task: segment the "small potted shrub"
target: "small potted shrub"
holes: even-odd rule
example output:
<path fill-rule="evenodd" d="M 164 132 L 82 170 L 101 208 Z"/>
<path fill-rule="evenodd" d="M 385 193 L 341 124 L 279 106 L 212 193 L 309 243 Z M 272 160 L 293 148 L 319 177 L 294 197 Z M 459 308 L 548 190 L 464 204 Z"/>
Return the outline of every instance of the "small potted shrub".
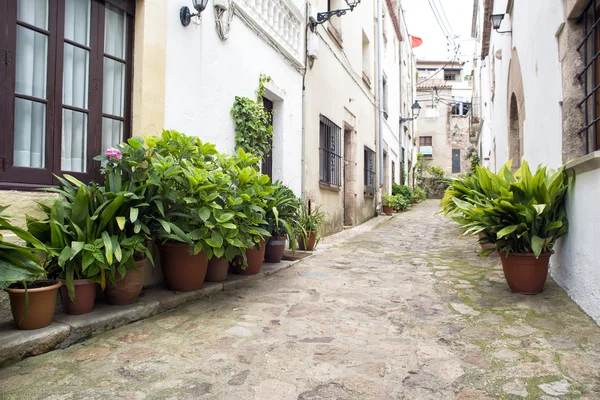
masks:
<path fill-rule="evenodd" d="M 453 218 L 463 227 L 463 234 L 475 235 L 482 232 L 485 236 L 480 242 L 493 244 L 494 248 L 483 250 L 481 255 L 487 255 L 495 250 L 499 253 L 508 284 L 513 292 L 525 294 L 536 294 L 543 290 L 548 270 L 548 265 L 555 241 L 568 232 L 568 224 L 564 198 L 571 180 L 562 168 L 554 173 L 541 165 L 533 175 L 526 161 L 513 176 L 510 170 L 511 162 L 504 165 L 496 175 L 485 168 L 477 167 L 476 178 L 479 182 L 479 187 L 468 191 L 461 200 L 458 195 L 451 198 L 454 206 L 450 205 L 450 212 L 456 213 Z"/>
<path fill-rule="evenodd" d="M 284 255 L 287 239 L 293 252 L 296 248 L 296 237 L 298 233 L 298 212 L 302 202 L 293 192 L 292 190 L 280 183 L 278 183 L 274 193 L 267 202 L 267 207 L 266 220 L 268 224 L 268 230 L 271 236 L 266 244 L 265 257 L 265 262 L 275 263 L 279 263 Z"/>
<path fill-rule="evenodd" d="M 389 216 L 393 215 L 393 210 L 396 203 L 397 198 L 393 195 L 390 193 L 386 193 L 383 197 L 382 201 L 384 214 L 388 215 Z"/>
<path fill-rule="evenodd" d="M 299 216 L 299 227 L 300 229 L 299 248 L 301 250 L 313 251 L 319 243 L 321 236 L 321 230 L 325 222 L 327 213 L 320 211 L 320 206 L 312 208 L 303 203 L 300 209 Z"/>
<path fill-rule="evenodd" d="M 237 233 L 239 242 L 245 247 L 245 252 L 235 257 L 231 263 L 231 271 L 236 274 L 251 275 L 260 272 L 264 259 L 266 242 L 271 235 L 266 228 L 268 224 L 266 217 L 267 200 L 272 196 L 275 189 L 267 175 L 262 175 L 256 167 L 261 159 L 238 148 L 237 156 L 232 157 L 228 172 L 232 179 L 233 184 L 232 188 L 237 196 L 243 200 L 235 206 L 235 214 L 234 223 L 238 229 Z"/>
<path fill-rule="evenodd" d="M 27 330 L 43 328 L 51 324 L 56 305 L 56 295 L 61 284 L 58 280 L 38 279 L 46 274 L 46 270 L 41 266 L 40 256 L 48 252 L 46 246 L 27 231 L 11 224 L 8 216 L 3 213 L 7 207 L 0 207 L 0 288 L 4 288 L 9 295 L 12 314 L 17 328 Z M 2 232 L 10 232 L 28 245 L 26 246 L 5 241 Z"/>
<path fill-rule="evenodd" d="M 136 301 L 144 285 L 147 259 L 154 266 L 152 254 L 147 245 L 150 241 L 150 231 L 145 222 L 148 220 L 150 208 L 145 196 L 152 196 L 151 186 L 143 184 L 147 177 L 147 169 L 142 166 L 148 164 L 149 155 L 143 145 L 143 138 L 130 138 L 127 142 L 106 150 L 104 155 L 99 156 L 94 159 L 105 163 L 102 171 L 105 175 L 104 186 L 99 186 L 105 199 L 116 197 L 122 192 L 127 194 L 123 203 L 116 212 L 114 220 L 107 225 L 106 229 L 111 237 L 115 237 L 121 249 L 121 259 L 113 258 L 107 261 L 114 263 L 113 273 L 109 275 L 109 279 L 103 291 L 105 299 L 109 304 L 118 305 L 130 304 Z"/>

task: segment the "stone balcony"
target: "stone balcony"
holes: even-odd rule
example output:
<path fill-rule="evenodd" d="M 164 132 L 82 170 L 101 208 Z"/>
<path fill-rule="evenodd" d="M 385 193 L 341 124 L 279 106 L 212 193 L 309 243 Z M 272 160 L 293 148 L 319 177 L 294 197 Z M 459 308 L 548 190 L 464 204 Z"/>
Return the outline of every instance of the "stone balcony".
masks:
<path fill-rule="evenodd" d="M 298 67 L 304 67 L 304 16 L 302 11 L 294 4 L 292 0 L 234 0 L 235 7 L 251 25 L 265 35 L 268 39 Z"/>

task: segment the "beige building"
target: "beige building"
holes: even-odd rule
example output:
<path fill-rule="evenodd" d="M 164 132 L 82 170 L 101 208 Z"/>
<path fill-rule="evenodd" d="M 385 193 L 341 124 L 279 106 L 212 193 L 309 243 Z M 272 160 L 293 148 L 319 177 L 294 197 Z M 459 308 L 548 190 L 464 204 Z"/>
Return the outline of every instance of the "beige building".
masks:
<path fill-rule="evenodd" d="M 471 139 L 473 138 L 471 122 L 471 100 L 472 90 L 470 77 L 465 75 L 463 68 L 465 62 L 423 61 L 418 60 L 417 65 L 418 76 L 417 87 L 417 98 L 422 108 L 418 123 L 419 130 L 416 142 L 419 152 L 423 154 L 426 166 L 437 166 L 442 168 L 447 175 L 457 174 L 466 172 L 470 164 L 465 155 L 467 151 L 473 144 Z"/>
<path fill-rule="evenodd" d="M 409 38 L 401 36 L 397 2 L 382 0 L 382 17 L 377 18 L 377 1 L 360 3 L 354 11 L 340 17 L 335 16 L 325 23 L 312 26 L 307 39 L 309 60 L 305 79 L 303 192 L 306 199 L 328 213 L 327 232 L 332 233 L 361 223 L 375 216 L 379 204 L 380 188 L 390 190 L 392 181 L 399 183 L 401 178 L 401 154 L 402 146 L 398 119 L 400 114 L 400 45 Z M 346 7 L 342 0 L 321 1 L 314 3 L 313 14 Z M 383 20 L 380 41 L 377 40 L 377 19 Z M 381 44 L 381 64 L 377 64 L 377 44 Z M 378 83 L 382 85 L 382 97 L 378 96 Z"/>

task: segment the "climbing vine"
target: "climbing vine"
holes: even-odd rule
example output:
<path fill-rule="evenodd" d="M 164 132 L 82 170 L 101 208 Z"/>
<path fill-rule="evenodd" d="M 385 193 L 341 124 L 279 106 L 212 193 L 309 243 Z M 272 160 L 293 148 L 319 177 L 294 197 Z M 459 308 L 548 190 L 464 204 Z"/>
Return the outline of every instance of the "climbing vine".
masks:
<path fill-rule="evenodd" d="M 472 175 L 476 173 L 476 169 L 480 162 L 480 158 L 477 149 L 474 147 L 470 147 L 467 151 L 465 155 L 465 159 L 469 161 L 470 165 L 469 169 L 467 173 L 468 176 Z"/>
<path fill-rule="evenodd" d="M 265 92 L 265 84 L 272 81 L 271 77 L 261 74 L 259 80 L 259 86 L 256 92 L 256 100 L 246 97 L 236 96 L 234 102 L 231 113 L 236 125 L 236 147 L 242 148 L 245 152 L 250 153 L 262 158 L 271 151 L 273 133 L 271 123 L 271 115 L 269 111 L 264 108 L 262 98 Z"/>

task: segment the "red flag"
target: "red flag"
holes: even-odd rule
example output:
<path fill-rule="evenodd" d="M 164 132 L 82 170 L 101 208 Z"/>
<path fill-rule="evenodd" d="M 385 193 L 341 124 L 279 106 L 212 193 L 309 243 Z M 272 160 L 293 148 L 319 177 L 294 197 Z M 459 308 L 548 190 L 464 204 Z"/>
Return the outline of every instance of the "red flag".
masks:
<path fill-rule="evenodd" d="M 419 47 L 421 44 L 422 46 L 423 41 L 421 38 L 417 37 L 411 35 L 411 47 L 414 48 Z"/>

